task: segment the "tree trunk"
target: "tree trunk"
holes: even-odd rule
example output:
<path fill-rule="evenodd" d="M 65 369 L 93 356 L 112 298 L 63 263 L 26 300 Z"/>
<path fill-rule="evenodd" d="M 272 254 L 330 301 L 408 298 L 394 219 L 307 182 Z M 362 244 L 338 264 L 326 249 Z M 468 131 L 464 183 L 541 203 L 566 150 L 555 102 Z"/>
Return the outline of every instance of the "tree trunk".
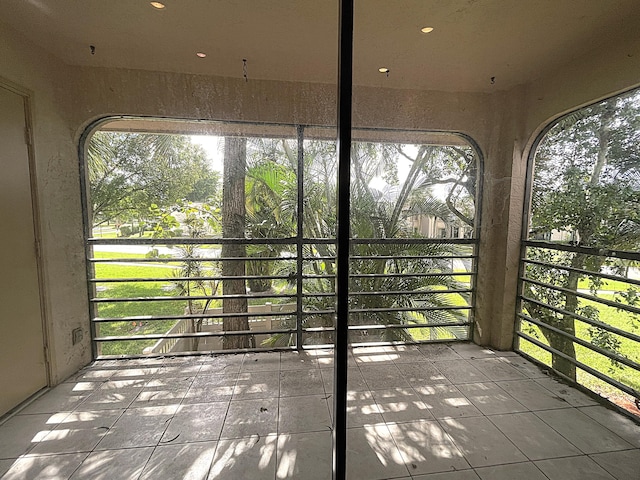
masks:
<path fill-rule="evenodd" d="M 223 238 L 245 238 L 245 182 L 246 160 L 246 138 L 226 137 L 224 153 L 222 218 L 222 228 Z M 246 335 L 232 335 L 223 337 L 223 349 L 231 349 L 250 348 L 254 342 L 252 336 Z M 246 315 L 236 317 L 224 317 L 223 322 L 223 332 L 249 330 L 249 323 Z M 223 313 L 247 313 L 247 298 L 225 298 L 223 302 Z M 246 286 L 244 280 L 233 280 L 223 279 L 223 295 L 246 295 Z M 245 260 L 222 262 L 222 271 L 223 277 L 245 275 Z M 238 244 L 223 244 L 221 254 L 222 258 L 246 257 L 246 246 Z"/>
<path fill-rule="evenodd" d="M 607 163 L 608 147 L 611 136 L 611 129 L 617 106 L 617 102 L 609 102 L 601 113 L 601 122 L 596 134 L 598 141 L 598 150 L 595 165 L 589 183 L 589 187 L 595 187 L 599 184 L 601 175 Z M 556 333 L 542 330 L 549 342 L 550 346 L 576 360 L 575 344 L 572 340 Z M 576 366 L 568 360 L 557 355 L 552 355 L 552 367 L 570 379 L 576 382 Z M 577 233 L 581 244 L 590 245 L 593 234 L 597 229 L 595 222 L 600 221 L 596 214 L 590 222 L 581 226 Z M 575 336 L 575 318 L 565 314 L 562 319 L 553 325 L 571 335 Z M 564 309 L 574 314 L 579 306 L 578 296 L 574 294 L 566 293 L 565 298 L 565 305 Z M 567 279 L 566 288 L 573 292 L 577 292 L 580 273 L 570 270 Z M 571 262 L 571 267 L 578 269 L 585 269 L 589 256 L 577 252 Z"/>

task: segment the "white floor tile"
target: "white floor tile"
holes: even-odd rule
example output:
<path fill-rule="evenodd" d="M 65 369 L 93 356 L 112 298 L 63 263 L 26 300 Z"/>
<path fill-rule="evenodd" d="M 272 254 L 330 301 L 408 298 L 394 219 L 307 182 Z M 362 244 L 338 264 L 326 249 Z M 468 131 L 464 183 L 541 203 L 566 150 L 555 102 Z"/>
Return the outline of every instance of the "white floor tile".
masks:
<path fill-rule="evenodd" d="M 18 415 L 11 418 L 0 426 L 0 458 L 16 458 L 25 453 L 35 446 L 47 436 L 69 413 L 69 412 L 54 414 Z"/>
<path fill-rule="evenodd" d="M 485 415 L 512 413 L 528 411 L 525 407 L 508 394 L 496 384 L 491 382 L 487 383 L 478 383 L 459 385 L 457 387 L 472 403 L 477 408 Z"/>
<path fill-rule="evenodd" d="M 295 396 L 319 394 L 325 394 L 325 389 L 320 370 L 314 368 L 312 369 L 286 370 L 280 372 L 280 396 Z"/>
<path fill-rule="evenodd" d="M 432 386 L 414 387 L 414 389 L 435 418 L 478 416 L 483 415 L 457 387 L 451 385 L 434 385 Z"/>
<path fill-rule="evenodd" d="M 331 478 L 331 409 L 333 405 L 333 351 L 327 350 L 192 357 L 175 357 L 99 362 L 83 370 L 36 401 L 22 413 L 0 424 L 0 477 L 9 471 L 7 478 L 44 478 L 111 479 L 138 478 L 146 464 L 143 478 L 241 479 Z M 636 479 L 640 466 L 640 427 L 633 421 L 599 405 L 592 398 L 550 377 L 519 355 L 495 352 L 470 344 L 439 344 L 414 346 L 361 348 L 349 351 L 348 394 L 348 478 L 372 480 L 455 480 Z"/>
<path fill-rule="evenodd" d="M 428 362 L 424 362 L 408 364 L 399 364 L 397 365 L 400 372 L 410 385 L 414 387 L 444 384 L 451 384 L 444 374 L 438 370 L 432 362 Z"/>
<path fill-rule="evenodd" d="M 558 396 L 572 406 L 578 407 L 598 405 L 596 400 L 581 392 L 577 389 L 569 386 L 554 378 L 549 377 L 537 379 L 535 381 Z"/>
<path fill-rule="evenodd" d="M 315 432 L 291 434 L 280 434 L 278 438 L 276 479 L 330 480 L 332 476 L 332 443 L 331 432 Z"/>
<path fill-rule="evenodd" d="M 372 366 L 368 364 L 359 368 L 365 381 L 369 389 L 374 390 L 389 389 L 387 388 L 401 387 L 410 388 L 411 386 L 405 378 L 400 373 L 400 371 L 394 363 L 383 364 Z"/>
<path fill-rule="evenodd" d="M 461 470 L 463 471 L 447 472 L 424 475 L 414 476 L 411 478 L 414 480 L 480 480 L 480 477 L 476 474 L 474 470 Z"/>
<path fill-rule="evenodd" d="M 104 410 L 100 411 L 77 411 L 70 414 L 46 436 L 33 447 L 29 454 L 52 454 L 86 452 L 90 452 L 101 440 L 124 412 L 124 410 Z"/>
<path fill-rule="evenodd" d="M 280 398 L 278 421 L 278 433 L 293 433 L 323 431 L 330 431 L 331 427 L 331 421 L 326 396 L 324 395 L 312 395 L 308 396 L 288 397 Z"/>
<path fill-rule="evenodd" d="M 190 442 L 215 441 L 219 439 L 229 406 L 229 402 L 214 402 L 216 403 L 196 404 L 186 404 L 179 407 L 175 415 L 170 422 L 160 441 L 161 444 L 171 443 L 180 444 Z"/>
<path fill-rule="evenodd" d="M 526 378 L 524 374 L 520 372 L 512 366 L 502 357 L 498 357 L 496 358 L 488 358 L 476 359 L 471 361 L 474 367 L 492 381 L 496 381 L 517 380 Z"/>
<path fill-rule="evenodd" d="M 409 472 L 413 475 L 466 469 L 471 468 L 462 453 L 454 443 L 452 439 L 436 421 L 424 421 L 389 425 L 389 430 L 401 453 L 402 458 L 406 465 Z"/>
<path fill-rule="evenodd" d="M 254 435 L 249 437 L 227 440 L 222 440 L 218 443 L 210 471 L 208 480 L 237 480 L 241 479 L 262 480 L 271 480 L 275 479 L 277 436 L 273 435 L 264 436 Z"/>
<path fill-rule="evenodd" d="M 587 456 L 580 456 L 578 457 L 571 457 L 543 460 L 535 462 L 536 466 L 551 480 L 615 480 L 613 477 Z"/>
<path fill-rule="evenodd" d="M 531 412 L 490 416 L 490 420 L 531 460 L 577 455 L 581 454 L 580 450 L 537 417 Z"/>
<path fill-rule="evenodd" d="M 424 356 L 428 359 L 432 361 L 455 360 L 459 360 L 463 357 L 457 353 L 450 345 L 444 344 L 424 344 L 422 345 L 418 345 L 418 347 Z"/>
<path fill-rule="evenodd" d="M 244 400 L 262 398 L 277 398 L 279 395 L 279 371 L 252 371 L 252 372 L 239 373 L 233 393 L 233 400 Z"/>
<path fill-rule="evenodd" d="M 633 446 L 588 416 L 575 409 L 563 409 L 561 410 L 551 410 L 536 412 L 536 415 L 551 427 L 576 446 L 584 453 L 601 453 L 611 451 L 630 449 Z"/>
<path fill-rule="evenodd" d="M 129 408 L 106 433 L 96 448 L 98 450 L 104 450 L 122 448 L 133 448 L 157 445 L 169 422 L 178 407 L 172 407 L 167 406 L 163 407 Z"/>
<path fill-rule="evenodd" d="M 610 409 L 600 406 L 593 406 L 591 407 L 585 407 L 578 409 L 583 413 L 589 416 L 633 445 L 640 448 L 640 425 L 628 418 Z"/>
<path fill-rule="evenodd" d="M 477 369 L 473 365 L 471 361 L 463 360 L 456 360 L 454 361 L 438 361 L 433 363 L 436 367 L 449 381 L 455 385 L 459 384 L 485 382 L 490 380 Z"/>
<path fill-rule="evenodd" d="M 278 398 L 271 398 L 269 399 L 258 399 L 234 401 L 230 403 L 226 418 L 220 438 L 240 438 L 255 435 L 264 436 L 277 433 L 278 405 Z"/>
<path fill-rule="evenodd" d="M 531 462 L 521 463 L 488 467 L 477 468 L 476 472 L 482 480 L 547 480 L 547 477 Z"/>
<path fill-rule="evenodd" d="M 373 397 L 385 422 L 391 423 L 416 421 L 423 420 L 432 420 L 434 418 L 426 404 L 421 399 L 412 389 L 398 387 L 393 389 L 371 391 Z"/>
<path fill-rule="evenodd" d="M 137 480 L 142 472 L 144 467 L 151 455 L 154 449 L 150 446 L 145 448 L 139 448 L 108 450 L 91 453 L 74 473 L 70 480 L 111 480 L 115 479 L 122 480 Z"/>
<path fill-rule="evenodd" d="M 386 426 L 381 425 L 349 429 L 347 433 L 347 478 L 374 480 L 381 480 L 408 475 L 408 471 L 403 458 Z"/>
<path fill-rule="evenodd" d="M 244 358 L 241 368 L 241 372 L 276 371 L 280 371 L 280 356 L 278 352 L 259 352 L 257 353 L 247 353 Z"/>
<path fill-rule="evenodd" d="M 205 442 L 180 445 L 172 445 L 158 446 L 154 451 L 151 457 L 145 467 L 139 480 L 179 479 L 184 480 L 206 480 L 210 469 L 216 447 L 216 442 Z"/>
<path fill-rule="evenodd" d="M 543 387 L 538 383 L 533 380 L 520 380 L 516 381 L 512 381 L 496 382 L 499 386 L 529 410 L 540 410 L 566 408 L 571 406 L 567 401 Z"/>
<path fill-rule="evenodd" d="M 9 468 L 2 478 L 4 480 L 67 480 L 84 460 L 88 455 L 88 453 L 76 453 L 52 456 L 33 456 L 31 455 L 17 459 L 11 463 Z M 0 468 L 0 476 L 4 472 Z"/>
<path fill-rule="evenodd" d="M 527 461 L 527 457 L 497 428 L 486 417 L 471 417 L 467 418 L 450 418 L 439 421 L 444 429 L 453 439 L 455 444 L 472 467 L 477 467 Z"/>
<path fill-rule="evenodd" d="M 640 450 L 636 449 L 626 451 L 603 453 L 589 456 L 610 474 L 619 480 L 627 479 L 632 480 L 640 477 Z"/>

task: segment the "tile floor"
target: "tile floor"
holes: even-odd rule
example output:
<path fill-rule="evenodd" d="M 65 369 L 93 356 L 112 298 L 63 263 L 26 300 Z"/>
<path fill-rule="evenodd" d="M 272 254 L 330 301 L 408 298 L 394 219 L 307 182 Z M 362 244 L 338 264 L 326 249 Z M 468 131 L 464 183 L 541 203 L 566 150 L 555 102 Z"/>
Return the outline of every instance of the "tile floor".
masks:
<path fill-rule="evenodd" d="M 317 351 L 306 353 L 270 353 L 97 362 L 37 399 L 0 426 L 0 476 L 4 479 L 252 479 L 331 479 L 332 351 Z M 640 426 L 604 407 L 582 393 L 552 379 L 529 362 L 513 353 L 498 353 L 469 344 L 435 345 L 398 348 L 355 348 L 349 358 L 348 479 L 449 480 L 640 479 Z"/>

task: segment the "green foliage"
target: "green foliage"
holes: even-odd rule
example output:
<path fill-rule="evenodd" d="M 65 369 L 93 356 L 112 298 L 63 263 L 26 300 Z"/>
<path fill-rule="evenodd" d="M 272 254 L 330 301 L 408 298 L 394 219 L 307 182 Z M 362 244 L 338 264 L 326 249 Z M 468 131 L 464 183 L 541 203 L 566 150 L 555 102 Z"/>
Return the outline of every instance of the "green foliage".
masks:
<path fill-rule="evenodd" d="M 606 250 L 637 250 L 640 246 L 640 112 L 640 92 L 633 92 L 585 108 L 563 119 L 550 129 L 536 151 L 530 232 L 530 237 L 563 236 L 573 244 Z M 525 282 L 525 295 L 568 312 L 598 321 L 601 309 L 583 303 L 573 291 L 587 286 L 593 296 L 607 284 L 619 287 L 617 283 L 606 281 L 597 275 L 606 266 L 621 268 L 621 262 L 611 257 L 528 248 L 527 258 L 573 268 L 573 271 L 527 264 L 526 272 L 527 278 L 569 289 L 568 294 Z M 575 318 L 540 307 L 532 302 L 524 302 L 523 308 L 533 317 L 572 335 L 576 334 Z M 591 326 L 582 332 L 592 344 L 615 353 L 620 353 L 621 345 L 619 338 L 602 328 Z M 576 358 L 576 348 L 571 341 L 550 330 L 530 326 L 528 331 L 543 335 L 550 345 L 571 357 Z M 554 368 L 571 377 L 575 375 L 575 367 L 559 356 L 552 356 Z M 619 302 L 632 304 L 635 290 L 624 284 L 625 291 L 618 293 Z M 621 367 L 614 358 L 610 368 Z M 594 275 L 584 274 L 582 270 L 593 271 Z"/>
<path fill-rule="evenodd" d="M 216 197 L 220 175 L 210 169 L 204 152 L 201 147 L 191 144 L 189 137 L 173 135 L 97 132 L 92 137 L 88 146 L 88 159 L 90 196 L 94 226 L 118 218 L 126 220 L 147 218 L 149 208 L 154 204 L 162 208 L 170 207 L 178 201 L 189 197 L 195 199 Z"/>
<path fill-rule="evenodd" d="M 431 190 L 437 185 L 448 185 L 450 193 L 468 181 L 468 190 L 456 192 L 456 201 L 461 210 L 463 202 L 472 207 L 465 210 L 472 224 L 474 215 L 475 178 L 471 181 L 467 162 L 475 164 L 475 157 L 441 147 L 362 143 L 352 148 L 351 237 L 368 239 L 415 238 L 411 226 L 411 219 L 422 214 L 456 224 L 461 218 L 447 203 L 437 198 Z M 466 336 L 465 327 L 457 327 L 437 330 L 440 324 L 467 320 L 466 310 L 437 310 L 441 307 L 466 306 L 471 299 L 465 294 L 438 293 L 446 289 L 464 289 L 465 285 L 449 274 L 453 271 L 450 261 L 420 258 L 398 259 L 352 260 L 352 272 L 350 308 L 354 311 L 350 319 L 351 325 L 428 325 L 434 328 L 429 334 L 430 338 L 450 338 L 455 329 L 455 335 Z M 305 143 L 305 189 L 303 227 L 304 236 L 308 238 L 333 238 L 335 234 L 335 182 L 336 176 L 335 145 L 330 142 L 310 142 Z M 302 319 L 304 327 L 328 327 L 333 325 L 332 315 L 324 313 L 334 308 L 334 298 L 321 295 L 335 291 L 335 265 L 325 260 L 305 262 L 304 273 L 315 276 L 304 282 L 306 316 Z M 361 256 L 406 256 L 453 255 L 461 251 L 453 245 L 441 244 L 416 245 L 408 242 L 404 245 L 383 245 L 371 243 L 354 246 L 351 254 Z M 423 329 L 397 329 L 352 331 L 350 342 L 421 340 L 425 334 Z M 310 246 L 306 256 L 335 256 L 335 245 L 318 243 Z M 409 160 L 411 170 L 400 183 L 397 167 L 399 156 Z M 325 334 L 315 334 L 308 342 L 329 343 L 332 337 Z M 293 338 L 274 336 L 269 343 L 275 345 L 293 342 Z M 421 272 L 442 273 L 434 276 L 402 276 Z M 413 292 L 412 296 L 397 292 Z M 455 161 L 462 161 L 462 168 Z"/>

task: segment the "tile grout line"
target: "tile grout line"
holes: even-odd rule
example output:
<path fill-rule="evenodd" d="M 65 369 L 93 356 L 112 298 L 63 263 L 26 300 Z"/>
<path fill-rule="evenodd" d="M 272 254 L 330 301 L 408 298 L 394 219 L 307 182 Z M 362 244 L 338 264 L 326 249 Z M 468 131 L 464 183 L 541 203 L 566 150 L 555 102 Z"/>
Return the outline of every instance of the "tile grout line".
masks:
<path fill-rule="evenodd" d="M 146 468 L 157 449 L 159 447 L 163 437 L 170 425 L 173 421 L 180 409 L 189 390 L 195 381 L 199 373 L 202 368 L 202 359 L 199 359 L 200 367 L 193 377 L 185 393 L 181 399 L 179 404 L 175 411 L 172 415 L 165 423 L 165 427 L 162 432 L 158 437 L 158 441 L 152 450 L 150 454 L 140 472 L 137 478 L 139 479 L 144 473 Z M 161 374 L 165 359 L 162 364 L 157 373 L 157 378 L 161 378 Z M 136 401 L 134 399 L 131 405 Z M 151 379 L 147 384 L 150 383 Z"/>

